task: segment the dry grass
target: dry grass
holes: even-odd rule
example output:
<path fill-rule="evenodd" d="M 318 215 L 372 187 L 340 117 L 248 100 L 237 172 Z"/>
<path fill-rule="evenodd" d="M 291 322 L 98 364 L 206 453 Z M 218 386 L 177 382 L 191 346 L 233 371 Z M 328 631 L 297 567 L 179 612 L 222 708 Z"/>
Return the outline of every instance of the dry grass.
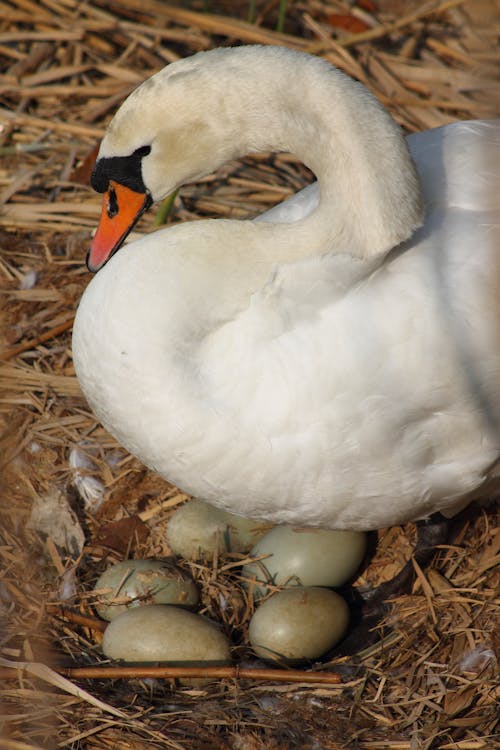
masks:
<path fill-rule="evenodd" d="M 87 184 L 95 148 L 112 113 L 133 86 L 166 63 L 201 49 L 234 43 L 284 44 L 319 54 L 366 83 L 409 132 L 461 119 L 499 116 L 499 4 L 494 0 L 445 0 L 422 3 L 410 0 L 289 2 L 284 30 L 277 33 L 278 1 L 257 1 L 254 23 L 246 22 L 250 3 L 239 0 L 173 4 L 154 1 L 0 0 L 0 262 L 3 364 L 0 373 L 0 401 L 2 476 L 0 480 L 0 657 L 4 660 L 48 665 L 44 671 L 0 671 L 0 748 L 149 748 L 261 750 L 308 748 L 383 750 L 481 750 L 495 745 L 500 532 L 494 510 L 473 508 L 459 519 L 453 544 L 443 549 L 431 570 L 420 572 L 412 594 L 396 600 L 390 619 L 391 636 L 364 654 L 316 666 L 342 675 L 342 684 L 308 684 L 293 674 L 288 681 L 221 679 L 202 689 L 177 689 L 169 680 L 76 680 L 65 682 L 47 667 L 99 665 L 99 629 L 92 626 L 92 583 L 110 560 L 129 555 L 168 555 L 164 531 L 170 513 L 185 498 L 126 454 L 94 420 L 80 393 L 72 365 L 70 329 L 75 307 L 88 279 L 83 257 L 101 205 Z M 168 221 L 192 220 L 202 216 L 252 216 L 290 194 L 310 179 L 306 169 L 291 156 L 260 155 L 231 163 L 215 175 L 181 190 Z M 256 666 L 246 639 L 251 606 L 239 584 L 237 561 L 219 559 L 206 566 L 185 563 L 201 588 L 204 613 L 220 621 L 232 638 L 238 664 Z M 377 555 L 355 585 L 374 584 L 391 576 L 411 549 L 412 526 L 381 531 Z M 96 476 L 106 487 L 104 504 L 96 514 L 84 513 L 68 461 L 69 449 L 83 445 L 93 455 Z M 29 526 L 34 506 L 57 507 L 63 542 Z M 154 229 L 153 212 L 139 224 L 138 233 Z M 59 603 L 82 615 L 84 619 L 62 617 Z"/>

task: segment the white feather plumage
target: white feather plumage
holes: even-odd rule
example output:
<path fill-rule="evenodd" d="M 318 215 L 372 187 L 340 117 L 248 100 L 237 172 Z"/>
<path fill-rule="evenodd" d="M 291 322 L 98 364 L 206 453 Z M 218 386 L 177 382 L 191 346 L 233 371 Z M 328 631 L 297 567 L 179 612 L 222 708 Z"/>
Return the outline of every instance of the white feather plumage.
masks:
<path fill-rule="evenodd" d="M 369 530 L 425 516 L 435 511 L 453 514 L 486 485 L 500 454 L 500 334 L 498 323 L 500 288 L 500 122 L 461 123 L 407 138 L 422 186 L 426 222 L 420 228 L 420 197 L 412 166 L 396 127 L 366 91 L 322 62 L 288 50 L 243 48 L 201 54 L 172 65 L 137 90 L 119 111 L 101 147 L 100 156 L 125 155 L 150 142 L 154 148 L 143 164 L 143 177 L 155 198 L 232 156 L 264 148 L 290 148 L 315 169 L 319 182 L 252 222 L 211 220 L 174 226 L 128 244 L 90 282 L 78 309 L 73 342 L 75 365 L 82 388 L 99 420 L 135 455 L 185 491 L 237 513 L 282 523 Z M 223 112 L 205 100 L 218 92 L 225 99 Z M 164 107 L 177 122 L 166 125 Z"/>

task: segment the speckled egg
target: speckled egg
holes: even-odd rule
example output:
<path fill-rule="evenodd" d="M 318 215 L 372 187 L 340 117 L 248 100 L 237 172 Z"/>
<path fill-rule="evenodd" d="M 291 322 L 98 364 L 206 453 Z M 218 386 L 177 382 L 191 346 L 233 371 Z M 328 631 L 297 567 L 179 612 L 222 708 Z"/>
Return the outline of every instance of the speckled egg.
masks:
<path fill-rule="evenodd" d="M 241 517 L 216 508 L 200 500 L 192 500 L 181 507 L 173 514 L 168 523 L 167 532 L 167 540 L 172 551 L 186 559 L 212 558 L 217 545 L 220 552 L 246 552 L 272 527 L 268 524 Z"/>
<path fill-rule="evenodd" d="M 242 577 L 252 589 L 254 596 L 259 599 L 269 591 L 265 583 L 286 587 L 295 585 L 336 587 L 343 584 L 352 577 L 363 559 L 366 547 L 366 535 L 362 532 L 330 530 L 281 526 L 273 529 L 260 539 L 250 553 L 252 557 L 269 556 L 259 562 L 247 564 L 242 568 Z"/>
<path fill-rule="evenodd" d="M 177 607 L 168 605 L 153 605 L 129 610 L 112 621 L 105 631 L 102 643 L 103 653 L 109 658 L 129 663 L 149 664 L 154 663 L 166 663 L 178 666 L 199 666 L 222 665 L 230 663 L 230 649 L 228 640 L 215 624 L 201 616 Z M 182 684 L 202 684 L 199 678 L 182 678 Z"/>
<path fill-rule="evenodd" d="M 250 622 L 249 629 L 249 640 L 256 655 L 263 659 L 293 665 L 321 657 L 340 641 L 347 629 L 349 620 L 349 612 L 347 604 L 341 596 L 331 590 L 318 587 L 295 587 L 275 594 L 258 607 Z"/>
<path fill-rule="evenodd" d="M 121 562 L 112 566 L 101 575 L 96 584 L 94 590 L 98 596 L 95 607 L 101 618 L 111 621 L 131 608 L 155 604 L 170 604 L 190 608 L 196 607 L 199 600 L 199 594 L 196 586 L 171 560 L 135 559 Z"/>

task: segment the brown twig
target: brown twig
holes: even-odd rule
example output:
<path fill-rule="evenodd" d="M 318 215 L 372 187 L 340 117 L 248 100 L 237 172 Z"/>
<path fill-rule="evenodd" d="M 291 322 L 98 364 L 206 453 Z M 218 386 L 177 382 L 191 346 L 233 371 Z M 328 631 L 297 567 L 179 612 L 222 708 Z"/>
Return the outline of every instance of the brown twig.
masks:
<path fill-rule="evenodd" d="M 95 630 L 100 632 L 104 632 L 108 624 L 108 623 L 95 617 L 93 617 L 69 610 L 65 608 L 59 608 L 56 614 L 62 618 L 75 624 L 81 625 L 90 629 Z"/>
<path fill-rule="evenodd" d="M 8 361 L 19 354 L 31 349 L 46 341 L 47 341 L 72 328 L 74 321 L 74 315 L 71 318 L 41 334 L 37 337 L 29 340 L 9 349 L 0 352 L 0 361 Z"/>
<path fill-rule="evenodd" d="M 149 678 L 162 679 L 198 678 L 209 679 L 227 679 L 301 683 L 314 684 L 341 684 L 341 676 L 335 673 L 317 672 L 309 672 L 298 670 L 274 669 L 260 668 L 252 669 L 235 666 L 186 667 L 160 666 L 146 667 L 142 666 L 92 666 L 94 667 L 58 668 L 53 671 L 69 679 L 145 679 Z M 13 672 L 25 671 L 22 669 L 0 668 L 0 678 L 5 679 L 13 676 Z"/>

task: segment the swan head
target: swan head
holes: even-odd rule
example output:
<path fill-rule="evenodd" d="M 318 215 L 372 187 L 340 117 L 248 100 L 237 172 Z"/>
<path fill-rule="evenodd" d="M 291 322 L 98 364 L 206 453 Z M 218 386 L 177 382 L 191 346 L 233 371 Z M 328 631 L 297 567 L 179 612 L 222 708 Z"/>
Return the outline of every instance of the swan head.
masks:
<path fill-rule="evenodd" d="M 89 270 L 96 271 L 119 249 L 126 237 L 140 217 L 152 204 L 162 199 L 182 184 L 193 181 L 213 171 L 222 163 L 239 154 L 241 147 L 241 134 L 237 139 L 228 124 L 226 95 L 217 79 L 217 66 L 207 58 L 215 58 L 215 63 L 219 62 L 215 50 L 172 63 L 144 82 L 131 93 L 111 120 L 101 144 L 91 179 L 92 188 L 104 195 L 100 222 L 87 259 Z"/>

